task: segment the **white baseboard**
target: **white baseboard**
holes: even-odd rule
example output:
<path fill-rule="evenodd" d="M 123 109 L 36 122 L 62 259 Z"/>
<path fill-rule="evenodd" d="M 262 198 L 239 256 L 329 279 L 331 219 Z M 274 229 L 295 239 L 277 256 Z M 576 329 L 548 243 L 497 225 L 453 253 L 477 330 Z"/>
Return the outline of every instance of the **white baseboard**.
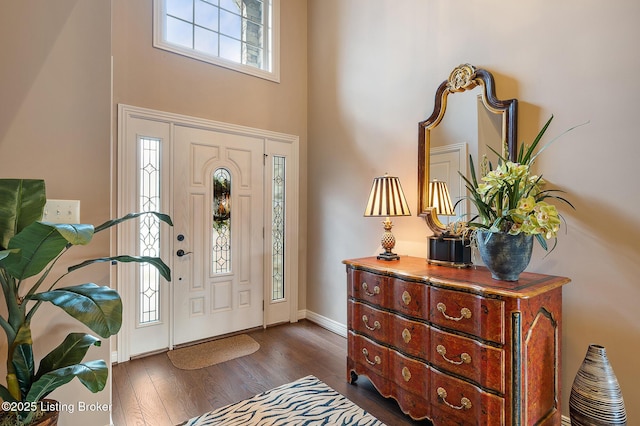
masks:
<path fill-rule="evenodd" d="M 343 337 L 347 337 L 347 326 L 343 324 L 308 310 L 300 310 L 298 314 L 298 319 L 307 319 L 330 331 L 335 333 Z"/>

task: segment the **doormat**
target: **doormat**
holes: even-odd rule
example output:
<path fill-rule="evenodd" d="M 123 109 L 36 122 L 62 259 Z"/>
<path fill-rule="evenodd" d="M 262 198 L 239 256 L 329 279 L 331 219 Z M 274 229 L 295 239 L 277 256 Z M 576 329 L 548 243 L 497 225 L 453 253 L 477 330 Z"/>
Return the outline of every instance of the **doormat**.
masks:
<path fill-rule="evenodd" d="M 385 426 L 383 423 L 324 383 L 313 376 L 308 376 L 294 382 L 283 385 L 234 404 L 229 405 L 191 419 L 181 425 L 192 426 L 276 426 L 315 425 Z"/>
<path fill-rule="evenodd" d="M 211 341 L 173 350 L 167 352 L 167 356 L 175 367 L 184 370 L 192 370 L 199 369 L 251 354 L 257 351 L 260 347 L 259 343 L 249 336 L 245 334 L 241 334 L 225 338 Z"/>

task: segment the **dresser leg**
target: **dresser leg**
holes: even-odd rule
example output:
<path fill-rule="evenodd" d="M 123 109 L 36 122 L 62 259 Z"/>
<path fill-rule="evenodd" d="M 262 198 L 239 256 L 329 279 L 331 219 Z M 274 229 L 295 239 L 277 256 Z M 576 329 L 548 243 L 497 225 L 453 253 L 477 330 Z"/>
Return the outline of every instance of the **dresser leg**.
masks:
<path fill-rule="evenodd" d="M 354 384 L 355 384 L 358 378 L 358 373 L 357 375 L 354 371 L 350 371 L 349 376 L 349 383 Z"/>

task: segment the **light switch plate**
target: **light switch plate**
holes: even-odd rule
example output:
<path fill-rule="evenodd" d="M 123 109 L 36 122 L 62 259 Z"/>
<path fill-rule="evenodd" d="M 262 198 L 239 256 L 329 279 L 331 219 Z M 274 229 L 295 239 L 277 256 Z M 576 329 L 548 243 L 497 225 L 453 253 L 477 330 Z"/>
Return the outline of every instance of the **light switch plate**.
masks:
<path fill-rule="evenodd" d="M 72 224 L 76 224 L 80 223 L 80 200 L 65 200 L 47 199 L 44 210 L 42 222 Z"/>

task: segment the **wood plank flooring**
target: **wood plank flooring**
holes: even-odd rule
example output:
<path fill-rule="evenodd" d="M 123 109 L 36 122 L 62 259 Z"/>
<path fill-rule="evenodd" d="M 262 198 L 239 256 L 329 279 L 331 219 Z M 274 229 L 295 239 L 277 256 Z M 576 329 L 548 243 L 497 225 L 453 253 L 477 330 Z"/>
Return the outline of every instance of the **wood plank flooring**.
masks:
<path fill-rule="evenodd" d="M 346 383 L 346 339 L 326 330 L 311 322 L 304 320 L 294 324 L 283 325 L 247 333 L 262 346 L 253 354 L 203 369 L 190 371 L 176 369 L 164 353 L 113 365 L 113 426 L 170 426 L 177 425 L 193 417 L 309 375 L 315 376 L 389 426 L 417 425 L 430 425 L 429 421 L 415 422 L 403 414 L 394 400 L 381 397 L 365 377 L 360 377 L 355 385 Z"/>

